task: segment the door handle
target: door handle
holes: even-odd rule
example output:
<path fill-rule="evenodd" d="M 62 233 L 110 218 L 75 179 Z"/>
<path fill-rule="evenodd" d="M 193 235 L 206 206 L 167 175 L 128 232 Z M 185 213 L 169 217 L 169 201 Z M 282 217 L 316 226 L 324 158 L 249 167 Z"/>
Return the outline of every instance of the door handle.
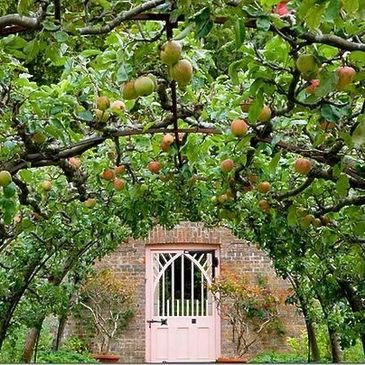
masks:
<path fill-rule="evenodd" d="M 168 319 L 166 318 L 164 319 L 159 320 L 151 319 L 153 320 L 148 320 L 145 322 L 149 323 L 149 328 L 151 328 L 151 324 L 154 323 L 160 323 L 162 327 L 162 325 L 168 325 L 167 321 Z"/>

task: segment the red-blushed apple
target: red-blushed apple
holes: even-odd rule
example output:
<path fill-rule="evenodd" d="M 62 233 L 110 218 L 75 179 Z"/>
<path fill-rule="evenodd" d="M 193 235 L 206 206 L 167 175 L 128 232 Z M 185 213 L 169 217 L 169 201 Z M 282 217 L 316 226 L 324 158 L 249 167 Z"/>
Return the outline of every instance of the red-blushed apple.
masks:
<path fill-rule="evenodd" d="M 119 100 L 116 100 L 112 102 L 110 106 L 112 112 L 117 114 L 122 111 L 125 110 L 125 103 L 123 101 Z"/>
<path fill-rule="evenodd" d="M 163 136 L 162 143 L 169 145 L 170 145 L 174 142 L 174 138 L 171 134 L 167 134 Z"/>
<path fill-rule="evenodd" d="M 170 148 L 170 145 L 161 141 L 161 142 L 160 146 L 162 151 L 164 152 L 168 152 Z"/>
<path fill-rule="evenodd" d="M 235 119 L 237 120 L 233 120 L 231 124 L 231 131 L 234 136 L 241 137 L 246 135 L 248 130 L 248 126 L 244 120 L 240 119 Z"/>
<path fill-rule="evenodd" d="M 122 86 L 122 95 L 125 100 L 130 100 L 135 99 L 139 96 L 138 95 L 135 89 L 135 82 L 136 81 L 132 80 L 127 82 Z"/>
<path fill-rule="evenodd" d="M 96 199 L 94 198 L 89 198 L 84 201 L 84 206 L 89 209 L 93 208 L 94 206 L 95 208 L 96 203 Z"/>
<path fill-rule="evenodd" d="M 115 178 L 113 182 L 114 189 L 117 191 L 121 191 L 124 187 L 125 186 L 125 182 L 121 179 L 117 178 Z"/>
<path fill-rule="evenodd" d="M 312 167 L 312 164 L 310 160 L 304 158 L 300 158 L 295 161 L 295 166 L 294 164 L 295 171 L 301 174 L 303 174 L 305 175 L 309 173 Z"/>
<path fill-rule="evenodd" d="M 9 171 L 5 170 L 1 170 L 3 171 L 0 171 L 0 186 L 5 187 L 9 185 L 12 181 L 12 177 Z"/>
<path fill-rule="evenodd" d="M 335 128 L 335 124 L 333 122 L 327 121 L 321 121 L 320 124 L 320 129 L 324 131 L 327 131 Z"/>
<path fill-rule="evenodd" d="M 233 169 L 234 165 L 234 164 L 233 160 L 229 159 L 225 159 L 227 160 L 222 161 L 220 165 L 221 170 L 226 173 L 231 171 Z"/>
<path fill-rule="evenodd" d="M 114 168 L 115 175 L 120 175 L 125 173 L 126 169 L 127 168 L 123 165 L 119 165 Z"/>
<path fill-rule="evenodd" d="M 339 67 L 337 70 L 338 79 L 337 86 L 337 90 L 341 90 L 340 91 L 344 90 L 352 83 L 354 78 L 356 74 L 356 72 L 354 68 L 346 66 L 342 67 Z"/>
<path fill-rule="evenodd" d="M 263 181 L 258 184 L 257 188 L 260 193 L 265 193 L 269 192 L 271 188 L 271 184 L 267 181 Z"/>
<path fill-rule="evenodd" d="M 107 169 L 102 172 L 101 177 L 105 180 L 110 181 L 114 179 L 115 177 L 115 171 L 111 169 Z"/>
<path fill-rule="evenodd" d="M 268 122 L 270 120 L 272 112 L 270 107 L 266 105 L 264 105 L 258 117 L 258 121 L 261 122 Z"/>
<path fill-rule="evenodd" d="M 162 167 L 160 163 L 161 162 L 155 161 L 150 161 L 148 165 L 148 168 L 151 173 L 158 174 Z"/>
<path fill-rule="evenodd" d="M 273 13 L 278 15 L 280 16 L 284 16 L 289 14 L 292 12 L 288 9 L 287 5 L 288 1 L 280 1 L 273 10 Z"/>
<path fill-rule="evenodd" d="M 100 96 L 96 98 L 96 108 L 101 110 L 104 111 L 109 108 L 110 104 L 110 101 L 108 97 L 106 96 Z"/>
<path fill-rule="evenodd" d="M 69 164 L 73 167 L 73 168 L 78 169 L 81 167 L 81 160 L 79 158 L 75 157 L 72 157 L 68 159 Z"/>
<path fill-rule="evenodd" d="M 250 182 L 254 184 L 258 181 L 258 176 L 253 174 L 249 174 L 248 176 L 247 174 L 247 177 Z"/>
<path fill-rule="evenodd" d="M 270 211 L 270 205 L 268 201 L 264 199 L 263 199 L 258 202 L 259 209 L 266 213 Z"/>
<path fill-rule="evenodd" d="M 320 83 L 320 80 L 318 79 L 314 79 L 310 81 L 310 85 L 305 88 L 305 91 L 309 94 L 314 94 L 315 90 L 319 87 Z"/>

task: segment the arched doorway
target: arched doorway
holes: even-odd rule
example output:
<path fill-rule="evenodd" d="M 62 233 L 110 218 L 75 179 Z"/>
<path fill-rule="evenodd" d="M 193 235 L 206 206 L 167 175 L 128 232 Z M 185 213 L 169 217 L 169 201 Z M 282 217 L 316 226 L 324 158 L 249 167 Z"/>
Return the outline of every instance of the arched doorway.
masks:
<path fill-rule="evenodd" d="M 215 361 L 220 352 L 220 324 L 216 306 L 213 297 L 209 291 L 209 286 L 219 270 L 219 245 L 155 245 L 146 247 L 146 362 L 204 362 Z"/>

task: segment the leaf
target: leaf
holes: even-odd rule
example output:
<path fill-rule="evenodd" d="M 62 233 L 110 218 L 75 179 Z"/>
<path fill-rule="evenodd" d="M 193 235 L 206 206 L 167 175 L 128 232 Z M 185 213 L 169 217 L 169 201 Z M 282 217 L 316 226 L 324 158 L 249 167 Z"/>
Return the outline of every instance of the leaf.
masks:
<path fill-rule="evenodd" d="M 330 121 L 336 122 L 341 118 L 341 114 L 339 108 L 329 104 L 324 104 L 321 108 L 321 115 L 325 120 Z"/>
<path fill-rule="evenodd" d="M 231 79 L 234 84 L 238 84 L 239 83 L 238 72 L 240 68 L 241 70 L 241 60 L 239 60 L 231 63 L 228 68 L 228 73 Z"/>
<path fill-rule="evenodd" d="M 33 2 L 33 0 L 19 0 L 17 8 L 17 10 L 20 15 L 24 15 L 27 14 Z"/>
<path fill-rule="evenodd" d="M 356 146 L 359 146 L 365 143 L 365 117 L 364 115 L 360 115 L 358 119 L 358 125 L 354 131 L 352 135 L 352 140 Z"/>
<path fill-rule="evenodd" d="M 359 1 L 357 0 L 342 0 L 342 6 L 345 11 L 350 14 L 355 13 L 359 8 Z"/>
<path fill-rule="evenodd" d="M 280 160 L 281 156 L 281 151 L 277 152 L 270 162 L 268 167 L 270 172 L 273 172 L 276 168 Z"/>
<path fill-rule="evenodd" d="M 264 98 L 262 89 L 260 88 L 257 93 L 255 98 L 249 110 L 248 117 L 249 121 L 252 122 L 256 122 L 259 115 L 260 114 L 263 107 L 264 102 Z"/>
<path fill-rule="evenodd" d="M 313 30 L 317 28 L 318 28 L 321 23 L 322 16 L 324 12 L 325 8 L 325 4 L 321 5 L 323 6 L 316 5 L 310 8 L 306 15 L 305 19 L 307 24 L 309 28 Z"/>
<path fill-rule="evenodd" d="M 271 25 L 270 19 L 267 17 L 259 17 L 256 21 L 256 25 L 258 29 L 265 31 L 268 31 Z"/>
<path fill-rule="evenodd" d="M 211 18 L 211 14 L 210 9 L 209 7 L 205 7 L 200 11 L 193 16 L 193 21 L 194 19 L 197 28 L 196 33 L 197 37 L 199 38 L 203 38 L 207 35 L 208 35 L 211 30 L 213 27 L 214 23 Z"/>
<path fill-rule="evenodd" d="M 345 197 L 343 196 L 347 196 L 348 191 L 350 187 L 349 180 L 349 179 L 346 174 L 341 174 L 339 178 L 336 183 L 336 190 L 339 195 Z"/>
<path fill-rule="evenodd" d="M 293 226 L 296 225 L 297 221 L 297 214 L 296 207 L 293 205 L 291 205 L 288 210 L 287 221 L 289 226 Z"/>
<path fill-rule="evenodd" d="M 236 48 L 239 48 L 243 43 L 245 39 L 245 25 L 244 21 L 242 17 L 240 17 L 235 19 L 234 20 L 234 28 L 235 38 Z"/>

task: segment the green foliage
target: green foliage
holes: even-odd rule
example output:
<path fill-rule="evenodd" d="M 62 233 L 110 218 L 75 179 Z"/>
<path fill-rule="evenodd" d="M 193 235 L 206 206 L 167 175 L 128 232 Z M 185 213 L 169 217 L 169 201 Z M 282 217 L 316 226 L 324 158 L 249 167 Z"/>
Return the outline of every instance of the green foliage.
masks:
<path fill-rule="evenodd" d="M 272 351 L 268 351 L 266 352 L 261 353 L 248 361 L 250 362 L 248 363 L 306 363 L 307 361 L 306 357 L 304 357 L 297 355 L 293 353 L 288 353 Z"/>
<path fill-rule="evenodd" d="M 68 351 L 64 350 L 58 351 L 45 351 L 39 352 L 39 355 L 37 359 L 37 363 L 44 363 L 65 364 L 69 364 L 73 363 L 77 364 L 82 363 L 93 363 L 97 362 L 90 356 L 86 354 L 81 354 L 77 352 Z"/>

